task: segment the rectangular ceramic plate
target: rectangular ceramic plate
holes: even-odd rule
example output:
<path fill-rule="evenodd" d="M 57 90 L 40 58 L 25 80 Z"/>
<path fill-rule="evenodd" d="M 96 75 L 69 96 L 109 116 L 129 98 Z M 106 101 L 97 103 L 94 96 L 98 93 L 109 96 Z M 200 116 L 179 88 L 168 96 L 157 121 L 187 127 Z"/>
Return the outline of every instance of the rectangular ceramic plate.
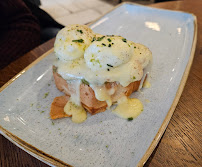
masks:
<path fill-rule="evenodd" d="M 0 124 L 2 134 L 10 140 L 34 156 L 50 164 L 57 165 L 71 165 L 77 167 L 87 167 L 102 166 L 109 167 L 142 166 L 149 156 L 157 144 L 165 129 L 170 119 L 181 94 L 186 81 L 193 58 L 196 42 L 196 18 L 192 14 L 163 10 L 126 3 L 119 6 L 89 26 L 97 33 L 121 35 L 129 40 L 146 45 L 153 52 L 153 64 L 150 82 L 152 86 L 148 89 L 145 89 L 132 95 L 138 98 L 144 103 L 144 111 L 135 119 L 129 122 L 116 116 L 112 112 L 108 111 L 92 116 L 88 115 L 88 119 L 83 124 L 75 124 L 68 118 L 52 121 L 49 117 L 49 112 L 51 103 L 56 96 L 63 95 L 56 88 L 53 80 L 52 71 L 52 63 L 54 56 L 52 50 L 45 54 L 17 76 L 1 89 L 0 100 Z"/>

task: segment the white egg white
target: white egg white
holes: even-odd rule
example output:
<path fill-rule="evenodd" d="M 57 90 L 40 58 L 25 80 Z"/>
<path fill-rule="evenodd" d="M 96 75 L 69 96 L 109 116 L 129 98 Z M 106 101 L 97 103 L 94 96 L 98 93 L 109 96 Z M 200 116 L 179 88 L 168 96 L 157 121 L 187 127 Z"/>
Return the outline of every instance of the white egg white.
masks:
<path fill-rule="evenodd" d="M 133 49 L 129 43 L 127 43 L 126 39 L 122 37 L 112 36 L 114 37 L 108 36 L 101 36 L 103 37 L 98 37 L 97 40 L 93 41 L 85 51 L 84 56 L 84 58 L 88 67 L 93 71 L 106 70 L 112 67 L 114 67 L 114 68 L 126 63 L 130 60 L 133 54 Z"/>
<path fill-rule="evenodd" d="M 152 59 L 152 54 L 150 50 L 145 46 L 141 44 L 137 43 L 131 42 L 131 45 L 135 46 L 133 47 L 134 49 L 134 53 L 133 53 L 135 57 L 136 60 L 141 64 L 143 69 L 147 66 Z"/>
<path fill-rule="evenodd" d="M 71 25 L 66 27 L 59 31 L 59 33 L 57 34 L 54 46 L 54 49 L 56 57 L 62 61 L 66 61 L 73 60 L 78 58 L 83 57 L 85 49 L 90 45 L 92 40 L 95 35 L 91 29 L 84 25 L 80 25 L 76 24 L 75 25 Z"/>

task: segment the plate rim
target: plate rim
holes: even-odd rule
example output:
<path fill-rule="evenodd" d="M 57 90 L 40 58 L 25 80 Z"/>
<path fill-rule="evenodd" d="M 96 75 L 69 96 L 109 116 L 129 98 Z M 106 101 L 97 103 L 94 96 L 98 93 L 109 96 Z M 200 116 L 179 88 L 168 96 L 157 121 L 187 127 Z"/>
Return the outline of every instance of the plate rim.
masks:
<path fill-rule="evenodd" d="M 192 46 L 191 51 L 188 62 L 185 69 L 179 86 L 172 104 L 162 124 L 154 138 L 152 142 L 139 162 L 138 161 L 137 167 L 141 167 L 144 166 L 144 165 L 158 144 L 164 133 L 176 108 L 183 91 L 187 80 L 190 72 L 194 57 L 195 53 L 196 46 L 197 40 L 197 20 L 195 15 L 193 14 L 192 13 L 194 20 L 194 32 Z M 183 13 L 185 13 L 184 11 Z"/>
<path fill-rule="evenodd" d="M 95 20 L 88 24 L 87 25 L 89 26 L 93 24 L 109 13 L 110 13 L 121 6 L 126 4 L 145 7 L 146 8 L 152 8 L 158 10 L 168 11 L 173 12 L 178 12 L 183 13 L 190 14 L 193 16 L 194 22 L 194 30 L 192 46 L 191 51 L 188 62 L 185 69 L 173 102 L 162 124 L 147 150 L 139 162 L 138 161 L 137 167 L 142 167 L 147 161 L 158 144 L 164 133 L 168 125 L 173 114 L 178 103 L 184 88 L 189 75 L 190 70 L 192 65 L 195 53 L 196 46 L 197 40 L 197 17 L 192 13 L 174 10 L 164 9 L 160 8 L 156 8 L 152 6 L 146 6 L 142 5 L 132 2 L 123 2 L 118 5 L 117 5 L 107 12 L 99 17 Z M 5 129 L 0 125 L 0 132 L 3 136 L 14 144 L 19 147 L 26 152 L 39 160 L 49 165 L 54 165 L 63 167 L 73 167 L 67 163 L 48 154 L 41 150 L 22 140 L 22 139 L 15 135 Z M 38 63 L 47 56 L 54 51 L 54 47 L 43 54 L 38 58 L 21 71 L 17 74 L 0 88 L 0 92 L 1 92 L 18 78 L 22 75 L 29 69 Z"/>

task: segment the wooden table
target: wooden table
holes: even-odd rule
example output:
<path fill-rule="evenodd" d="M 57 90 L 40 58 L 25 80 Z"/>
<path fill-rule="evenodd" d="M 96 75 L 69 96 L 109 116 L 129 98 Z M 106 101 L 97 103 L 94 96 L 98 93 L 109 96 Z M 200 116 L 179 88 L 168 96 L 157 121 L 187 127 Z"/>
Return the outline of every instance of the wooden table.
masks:
<path fill-rule="evenodd" d="M 154 7 L 167 9 L 178 10 L 194 13 L 197 17 L 198 27 L 198 37 L 195 55 L 188 79 L 181 97 L 175 111 L 167 128 L 163 136 L 158 145 L 149 159 L 145 165 L 150 167 L 163 166 L 163 167 L 168 166 L 202 166 L 201 142 L 201 123 L 202 99 L 202 0 L 186 0 L 184 1 L 176 1 L 161 3 L 150 5 Z M 36 159 L 17 147 L 2 136 L 0 136 L 0 166 L 5 167 L 19 167 L 26 166 L 49 167 L 45 164 Z M 2 70 L 0 70 L 0 79 L 1 77 L 0 86 L 1 86 L 5 83 L 11 78 L 44 53 L 53 47 L 54 39 L 53 39 L 31 51 L 19 59 L 12 63 Z"/>

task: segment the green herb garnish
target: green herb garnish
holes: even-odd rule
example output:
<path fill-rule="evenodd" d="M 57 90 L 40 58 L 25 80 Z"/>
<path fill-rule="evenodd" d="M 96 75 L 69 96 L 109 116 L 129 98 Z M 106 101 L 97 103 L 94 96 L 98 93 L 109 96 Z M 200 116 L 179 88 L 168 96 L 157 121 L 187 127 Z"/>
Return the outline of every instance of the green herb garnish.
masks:
<path fill-rule="evenodd" d="M 131 121 L 134 119 L 131 117 L 130 117 L 126 120 Z"/>
<path fill-rule="evenodd" d="M 41 111 L 41 113 L 44 113 L 46 111 Z"/>
<path fill-rule="evenodd" d="M 91 42 L 95 41 L 96 39 L 94 36 L 93 39 Z"/>
<path fill-rule="evenodd" d="M 77 30 L 77 32 L 81 32 L 79 33 L 83 34 L 83 31 L 81 30 Z"/>
<path fill-rule="evenodd" d="M 108 47 L 111 47 L 111 44 L 109 44 Z"/>
<path fill-rule="evenodd" d="M 72 40 L 72 42 L 76 42 L 83 43 L 85 41 L 83 39 L 79 39 L 77 40 Z"/>
<path fill-rule="evenodd" d="M 44 98 L 46 98 L 49 94 L 49 92 L 48 92 L 44 94 Z"/>
<path fill-rule="evenodd" d="M 107 65 L 107 66 L 112 67 L 114 67 L 112 65 L 108 64 Z"/>
<path fill-rule="evenodd" d="M 110 42 L 111 42 L 111 39 L 110 38 L 106 39 Z"/>
<path fill-rule="evenodd" d="M 136 46 L 133 47 L 136 48 Z"/>
<path fill-rule="evenodd" d="M 106 44 L 102 43 L 103 46 L 106 46 Z"/>
<path fill-rule="evenodd" d="M 133 75 L 133 79 L 136 79 L 135 75 L 134 77 Z"/>
<path fill-rule="evenodd" d="M 127 42 L 126 38 L 123 38 L 122 40 L 123 42 Z"/>
<path fill-rule="evenodd" d="M 97 41 L 101 41 L 105 36 L 101 36 L 103 37 L 99 37 L 98 36 Z"/>
<path fill-rule="evenodd" d="M 82 81 L 82 83 L 89 86 L 89 82 L 84 79 L 80 80 Z"/>
<path fill-rule="evenodd" d="M 90 62 L 94 62 L 95 60 L 96 59 L 91 59 Z"/>

